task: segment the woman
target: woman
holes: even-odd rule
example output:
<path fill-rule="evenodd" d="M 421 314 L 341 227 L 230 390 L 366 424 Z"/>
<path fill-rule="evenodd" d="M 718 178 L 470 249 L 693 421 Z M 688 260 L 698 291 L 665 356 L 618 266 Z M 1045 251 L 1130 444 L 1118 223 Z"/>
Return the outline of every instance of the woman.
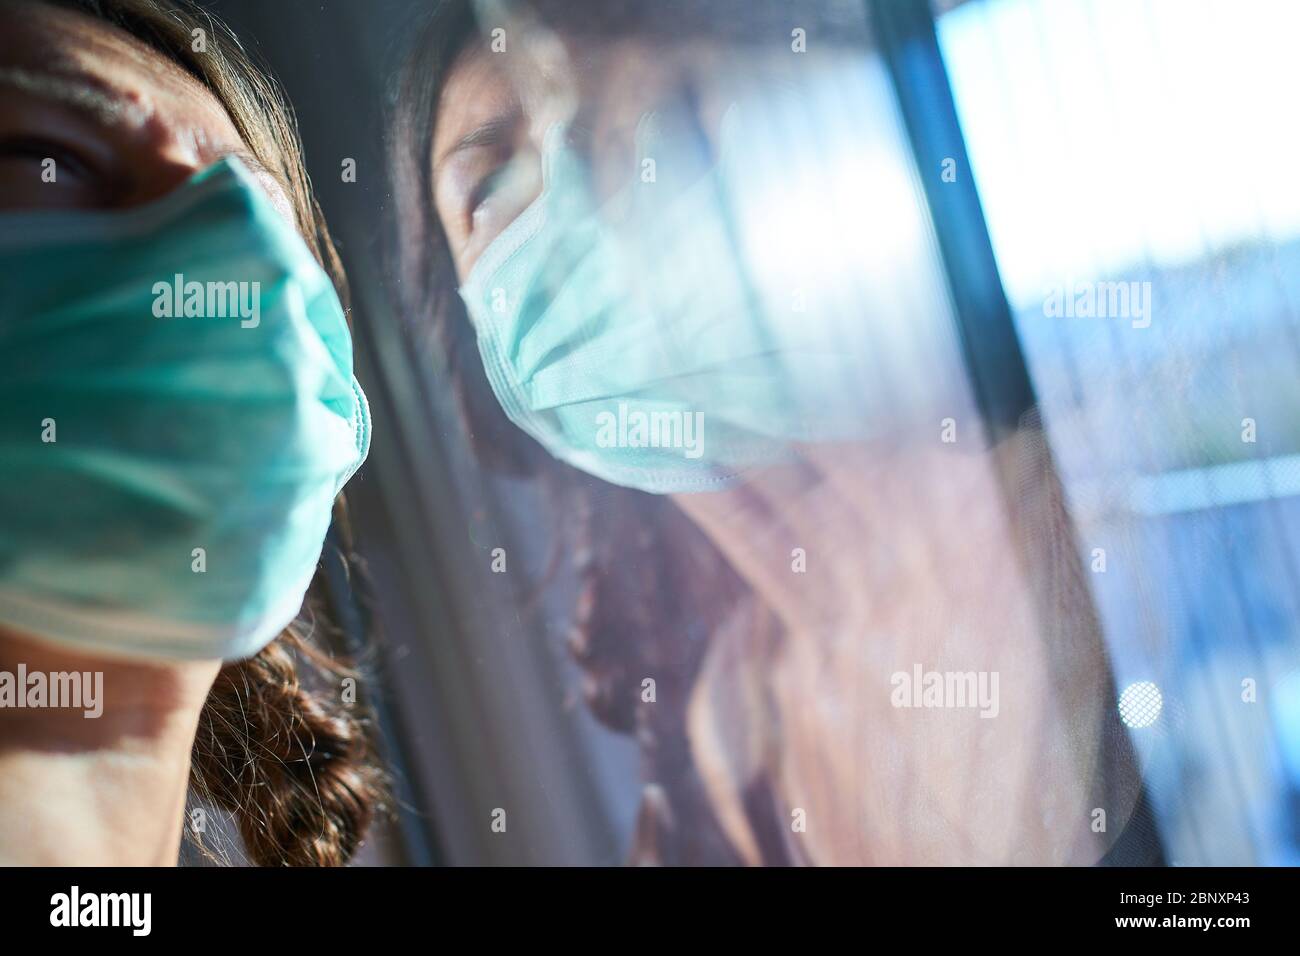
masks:
<path fill-rule="evenodd" d="M 212 857 L 202 838 L 214 809 L 232 813 L 248 859 L 259 865 L 337 865 L 359 848 L 380 792 L 361 721 L 336 688 L 348 672 L 311 642 L 332 633 L 319 555 L 332 510 L 341 533 L 346 527 L 339 489 L 366 457 L 369 411 L 351 373 L 351 343 L 339 297 L 346 290 L 330 238 L 309 188 L 296 131 L 278 91 L 222 26 L 186 3 L 167 0 L 4 0 L 0 7 L 0 385 L 11 410 L 0 422 L 0 464 L 8 485 L 0 497 L 0 668 L 16 691 L 0 710 L 0 862 L 7 864 L 174 865 L 184 832 Z M 60 683 L 84 692 L 81 707 L 31 689 Z"/>
<path fill-rule="evenodd" d="M 847 368 L 852 360 L 784 370 L 744 320 L 754 312 L 742 256 L 726 257 L 728 213 L 712 185 L 765 157 L 728 150 L 738 75 L 764 57 L 716 43 L 690 43 L 691 28 L 656 5 L 668 41 L 601 29 L 593 10 L 567 5 L 560 30 L 506 15 L 502 5 L 443 2 L 417 40 L 398 95 L 397 180 L 408 196 L 400 243 L 408 311 L 434 327 L 449 358 L 476 448 L 491 467 L 537 476 L 575 516 L 582 593 L 572 647 L 592 675 L 588 699 L 612 726 L 636 731 L 649 759 L 634 860 L 663 862 L 834 863 L 1091 863 L 1103 858 L 1132 815 L 1139 785 L 1111 708 L 1105 656 L 1068 546 L 1068 525 L 1037 430 L 1028 424 L 990 450 L 974 439 L 948 444 L 940 428 L 974 437 L 979 419 L 956 362 L 936 351 L 929 359 L 935 389 L 913 409 L 895 401 L 915 393 Z M 602 438 L 600 423 L 623 422 L 639 400 L 662 412 L 703 408 L 704 446 L 695 457 Z M 920 673 L 978 674 L 993 686 L 982 711 L 927 709 L 904 685 Z M 664 127 L 689 144 L 690 170 L 664 194 L 645 190 L 681 165 L 665 162 Z M 843 411 L 847 424 L 871 423 L 867 434 L 817 438 L 804 424 Z M 781 48 L 771 89 L 798 85 L 808 62 Z M 1010 522 L 1002 510 L 998 472 L 1020 481 Z M 660 698 L 651 705 L 637 695 L 641 676 L 655 676 Z M 816 323 L 805 317 L 776 331 L 798 337 Z M 880 314 L 853 327 L 893 332 Z"/>

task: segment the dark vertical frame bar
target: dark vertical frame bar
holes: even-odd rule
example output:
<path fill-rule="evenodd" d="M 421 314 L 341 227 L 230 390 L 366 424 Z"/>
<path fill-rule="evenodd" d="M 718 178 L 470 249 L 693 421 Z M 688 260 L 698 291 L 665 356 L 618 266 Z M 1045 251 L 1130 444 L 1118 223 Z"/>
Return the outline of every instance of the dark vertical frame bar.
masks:
<path fill-rule="evenodd" d="M 993 247 L 973 179 L 946 70 L 941 55 L 928 0 L 869 0 L 875 38 L 891 75 L 930 210 L 954 302 L 961 340 L 979 408 L 994 442 L 1015 431 L 1024 415 L 1036 408 L 1036 398 L 997 267 Z M 944 183 L 940 174 L 944 161 L 955 160 L 956 181 Z"/>
<path fill-rule="evenodd" d="M 365 696 L 374 720 L 374 741 L 388 774 L 392 819 L 405 865 L 423 867 L 437 865 L 443 858 L 435 833 L 427 820 L 416 808 L 425 806 L 424 797 L 418 793 L 418 783 L 409 768 L 409 759 L 397 730 L 400 725 L 388 699 L 389 690 L 372 686 Z M 350 661 L 368 661 L 370 652 L 367 635 L 377 634 L 373 617 L 352 577 L 353 570 L 349 568 L 343 553 L 351 549 L 337 525 L 331 524 L 320 561 L 326 574 L 329 596 L 341 634 L 344 651 Z"/>

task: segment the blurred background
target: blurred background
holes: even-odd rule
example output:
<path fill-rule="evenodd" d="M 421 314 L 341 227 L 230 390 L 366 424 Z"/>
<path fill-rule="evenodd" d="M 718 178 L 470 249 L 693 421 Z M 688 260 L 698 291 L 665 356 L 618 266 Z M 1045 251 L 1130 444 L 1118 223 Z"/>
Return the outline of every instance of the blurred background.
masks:
<path fill-rule="evenodd" d="M 863 386 L 924 421 L 957 393 L 995 436 L 1033 414 L 1042 418 L 1112 673 L 1115 712 L 1142 767 L 1147 802 L 1136 859 L 1184 865 L 1300 864 L 1300 198 L 1290 166 L 1300 149 L 1290 94 L 1300 87 L 1300 63 L 1288 46 L 1300 30 L 1300 6 L 1285 0 L 768 0 L 607 3 L 580 11 L 592 50 L 628 35 L 654 35 L 708 53 L 717 83 L 748 77 L 753 124 L 733 214 L 764 296 L 785 295 L 783 271 L 814 277 L 808 294 L 847 321 L 871 313 L 872 369 Z M 626 860 L 645 823 L 646 779 L 677 758 L 641 724 L 614 730 L 592 717 L 590 676 L 572 647 L 583 574 L 554 554 L 563 526 L 574 521 L 529 474 L 482 469 L 438 344 L 406 309 L 395 224 L 409 211 L 396 196 L 390 169 L 399 74 L 430 0 L 217 0 L 210 5 L 280 77 L 300 119 L 310 172 L 350 274 L 359 368 L 376 424 L 372 456 L 348 492 L 383 637 L 370 654 L 384 747 L 395 768 L 400 815 L 360 862 L 426 864 L 615 864 Z M 567 5 L 539 2 L 519 21 L 543 42 Z M 521 4 L 481 3 L 480 18 L 520 16 Z M 789 58 L 802 37 L 816 65 L 792 73 Z M 510 807 L 509 830 L 492 832 L 489 811 Z M 509 554 L 510 574 L 491 573 L 496 548 Z M 618 60 L 601 81 L 617 90 Z"/>

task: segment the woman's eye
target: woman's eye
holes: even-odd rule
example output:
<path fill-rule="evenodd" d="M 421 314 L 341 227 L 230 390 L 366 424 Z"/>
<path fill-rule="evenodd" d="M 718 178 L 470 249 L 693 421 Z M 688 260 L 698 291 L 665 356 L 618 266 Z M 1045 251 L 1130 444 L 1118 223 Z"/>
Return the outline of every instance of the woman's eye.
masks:
<path fill-rule="evenodd" d="M 480 209 L 501 187 L 506 168 L 504 165 L 498 167 L 481 179 L 470 194 L 469 207 L 471 218 L 478 214 Z"/>
<path fill-rule="evenodd" d="M 0 162 L 34 163 L 42 166 L 42 182 L 57 184 L 62 176 L 67 175 L 78 181 L 83 181 L 93 174 L 91 166 L 78 152 L 62 144 L 36 137 L 0 138 Z"/>

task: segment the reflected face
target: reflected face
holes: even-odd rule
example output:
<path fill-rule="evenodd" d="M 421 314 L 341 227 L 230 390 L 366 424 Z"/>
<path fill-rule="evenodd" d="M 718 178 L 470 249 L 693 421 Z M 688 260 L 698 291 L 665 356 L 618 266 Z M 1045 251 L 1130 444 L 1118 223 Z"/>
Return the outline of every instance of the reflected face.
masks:
<path fill-rule="evenodd" d="M 485 248 L 539 196 L 543 185 L 542 150 L 547 131 L 559 121 L 567 122 L 568 141 L 589 164 L 590 184 L 596 197 L 609 198 L 637 175 L 635 134 L 642 115 L 682 104 L 687 87 L 704 129 L 716 129 L 723 104 L 714 102 L 717 84 L 706 75 L 713 66 L 714 53 L 682 44 L 667 45 L 636 37 L 598 40 L 556 34 L 566 52 L 557 63 L 530 56 L 527 43 L 520 44 L 521 53 L 494 54 L 482 43 L 472 44 L 454 64 L 440 94 L 432 153 L 435 209 L 447 235 L 459 280 L 463 283 Z M 707 154 L 709 144 L 695 144 Z"/>
<path fill-rule="evenodd" d="M 21 3 L 0 7 L 0 160 L 0 209 L 45 208 L 115 209 L 135 206 L 164 196 L 196 173 L 226 156 L 238 156 L 254 173 L 288 221 L 294 221 L 286 190 L 250 153 L 221 104 L 196 78 L 122 31 L 84 15 L 35 3 Z"/>
<path fill-rule="evenodd" d="M 476 49 L 462 55 L 452 69 L 441 94 L 432 152 L 435 207 L 449 242 L 458 277 L 463 283 L 485 248 L 539 195 L 541 187 L 540 151 L 530 136 L 529 122 L 504 58 Z"/>

